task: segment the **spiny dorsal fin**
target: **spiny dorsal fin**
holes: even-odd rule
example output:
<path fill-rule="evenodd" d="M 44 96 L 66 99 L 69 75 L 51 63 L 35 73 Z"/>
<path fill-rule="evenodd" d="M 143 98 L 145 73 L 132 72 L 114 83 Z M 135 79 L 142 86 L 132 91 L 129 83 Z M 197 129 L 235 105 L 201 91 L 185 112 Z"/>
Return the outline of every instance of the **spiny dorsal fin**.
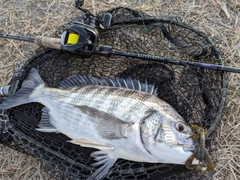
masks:
<path fill-rule="evenodd" d="M 109 86 L 118 87 L 136 90 L 146 92 L 155 95 L 157 95 L 157 88 L 153 85 L 148 84 L 146 79 L 144 83 L 140 82 L 140 80 L 129 78 L 131 77 L 125 78 L 127 79 L 123 78 L 117 77 L 113 79 L 103 79 L 97 78 L 84 74 L 81 75 L 79 74 L 68 78 L 67 79 L 60 82 L 59 88 L 64 89 L 70 88 L 73 87 L 79 87 L 87 85 L 94 85 Z"/>

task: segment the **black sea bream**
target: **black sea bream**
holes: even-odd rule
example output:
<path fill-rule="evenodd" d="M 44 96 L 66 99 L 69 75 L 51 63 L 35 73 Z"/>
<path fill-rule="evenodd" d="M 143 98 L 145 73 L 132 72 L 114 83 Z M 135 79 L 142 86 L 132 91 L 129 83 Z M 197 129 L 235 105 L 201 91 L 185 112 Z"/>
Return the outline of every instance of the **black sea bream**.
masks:
<path fill-rule="evenodd" d="M 1 110 L 32 102 L 38 102 L 45 106 L 42 111 L 42 117 L 37 130 L 44 132 L 56 132 L 65 134 L 72 139 L 70 142 L 86 147 L 100 149 L 90 154 L 97 162 L 93 165 L 101 167 L 91 175 L 90 179 L 99 179 L 103 178 L 114 164 L 118 158 L 139 162 L 184 164 L 195 149 L 193 139 L 189 137 L 191 133 L 191 129 L 180 115 L 168 104 L 156 96 L 156 89 L 152 85 L 128 78 L 124 79 L 120 78 L 112 79 L 99 79 L 84 75 L 77 75 L 61 82 L 59 88 L 54 88 L 46 87 L 35 68 L 31 70 L 28 77 L 23 83 L 21 89 L 17 91 L 14 95 L 7 98 L 0 106 Z"/>

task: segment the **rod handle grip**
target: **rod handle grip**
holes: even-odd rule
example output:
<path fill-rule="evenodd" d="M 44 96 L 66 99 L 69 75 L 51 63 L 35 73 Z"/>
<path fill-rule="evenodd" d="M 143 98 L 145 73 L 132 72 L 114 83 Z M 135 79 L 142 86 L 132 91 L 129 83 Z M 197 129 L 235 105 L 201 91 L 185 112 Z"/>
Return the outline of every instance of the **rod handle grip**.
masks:
<path fill-rule="evenodd" d="M 39 46 L 41 46 L 49 48 L 56 49 L 60 50 L 62 47 L 61 43 L 61 39 L 59 38 L 52 38 L 40 36 L 36 36 L 34 41 L 36 45 L 37 44 Z"/>

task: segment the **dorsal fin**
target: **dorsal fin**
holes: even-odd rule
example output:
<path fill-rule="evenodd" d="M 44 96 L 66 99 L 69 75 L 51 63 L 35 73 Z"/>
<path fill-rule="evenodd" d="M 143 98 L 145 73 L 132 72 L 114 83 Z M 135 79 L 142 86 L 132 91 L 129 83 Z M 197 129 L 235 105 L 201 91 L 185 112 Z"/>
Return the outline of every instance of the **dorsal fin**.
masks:
<path fill-rule="evenodd" d="M 155 95 L 157 95 L 157 88 L 153 85 L 148 84 L 146 79 L 144 84 L 137 79 L 133 79 L 129 77 L 125 79 L 126 78 L 115 77 L 117 78 L 111 79 L 106 79 L 108 78 L 103 79 L 97 78 L 84 74 L 79 74 L 68 78 L 67 79 L 60 82 L 59 88 L 64 89 L 70 88 L 73 87 L 79 87 L 87 85 L 95 85 L 108 86 L 126 88 L 141 91 L 149 93 Z"/>

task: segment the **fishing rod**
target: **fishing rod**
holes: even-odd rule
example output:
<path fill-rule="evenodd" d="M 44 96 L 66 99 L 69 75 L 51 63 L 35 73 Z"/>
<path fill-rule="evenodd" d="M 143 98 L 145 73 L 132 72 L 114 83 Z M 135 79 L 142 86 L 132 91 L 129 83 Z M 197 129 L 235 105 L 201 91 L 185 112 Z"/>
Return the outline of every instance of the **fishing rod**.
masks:
<path fill-rule="evenodd" d="M 48 48 L 60 50 L 72 53 L 81 56 L 85 57 L 89 57 L 95 54 L 107 56 L 115 55 L 136 58 L 147 60 L 159 61 L 163 63 L 168 63 L 185 66 L 189 66 L 207 69 L 221 71 L 231 72 L 236 73 L 240 73 L 240 68 L 226 66 L 214 64 L 195 62 L 179 59 L 170 58 L 138 53 L 117 50 L 112 48 L 111 46 L 97 44 L 98 40 L 98 32 L 95 26 L 97 25 L 101 25 L 105 28 L 107 28 L 111 25 L 112 15 L 108 12 L 103 14 L 101 19 L 96 17 L 87 10 L 83 9 L 82 6 L 84 1 L 80 0 L 75 0 L 75 7 L 85 13 L 85 16 L 81 17 L 65 30 L 60 38 L 53 38 L 49 37 L 37 36 L 35 38 L 5 34 L 0 33 L 0 38 L 4 38 L 25 41 L 32 42 L 40 46 Z M 187 46 L 175 38 L 170 37 L 165 27 L 160 23 L 150 23 L 149 26 L 159 27 L 162 31 L 164 35 L 169 41 L 183 47 Z M 10 86 L 0 87 L 0 97 L 8 96 L 14 94 L 18 86 L 18 81 L 14 81 L 14 83 Z"/>
<path fill-rule="evenodd" d="M 227 66 L 212 64 L 207 63 L 195 62 L 185 60 L 156 56 L 145 54 L 122 51 L 114 49 L 110 46 L 102 45 L 97 45 L 98 38 L 97 37 L 97 31 L 94 27 L 80 22 L 76 22 L 72 25 L 62 34 L 61 39 L 38 36 L 34 38 L 26 37 L 22 36 L 18 36 L 7 34 L 0 34 L 0 37 L 10 39 L 20 40 L 24 41 L 33 42 L 38 45 L 44 47 L 49 48 L 66 51 L 75 54 L 82 56 L 88 57 L 94 54 L 104 55 L 106 56 L 117 55 L 121 56 L 137 58 L 149 60 L 160 61 L 164 63 L 170 63 L 178 65 L 188 66 L 192 66 L 206 69 L 223 71 L 236 73 L 240 73 L 240 68 L 231 67 Z"/>
<path fill-rule="evenodd" d="M 108 56 L 115 55 L 143 59 L 147 60 L 160 61 L 164 63 L 169 63 L 178 65 L 198 67 L 201 68 L 213 70 L 231 72 L 236 73 L 240 73 L 240 68 L 231 67 L 227 66 L 206 63 L 196 62 L 179 59 L 157 56 L 145 54 L 122 51 L 114 49 L 110 46 L 102 45 L 97 45 L 98 39 L 98 34 L 97 30 L 94 26 L 101 24 L 104 28 L 108 28 L 111 24 L 112 16 L 109 12 L 103 14 L 101 19 L 96 17 L 87 10 L 82 8 L 83 3 L 84 5 L 84 0 L 75 0 L 75 7 L 85 13 L 85 16 L 80 18 L 65 30 L 60 38 L 54 38 L 38 36 L 34 38 L 27 37 L 23 36 L 19 36 L 7 34 L 0 34 L 0 38 L 14 39 L 24 41 L 33 42 L 39 46 L 42 46 L 48 48 L 66 51 L 75 54 L 86 57 L 96 54 Z M 173 42 L 174 38 L 170 37 L 167 33 L 166 27 L 159 23 L 150 23 L 149 26 L 159 27 L 162 31 L 165 37 L 171 42 L 181 46 L 186 46 L 176 39 L 174 40 L 179 42 Z"/>

